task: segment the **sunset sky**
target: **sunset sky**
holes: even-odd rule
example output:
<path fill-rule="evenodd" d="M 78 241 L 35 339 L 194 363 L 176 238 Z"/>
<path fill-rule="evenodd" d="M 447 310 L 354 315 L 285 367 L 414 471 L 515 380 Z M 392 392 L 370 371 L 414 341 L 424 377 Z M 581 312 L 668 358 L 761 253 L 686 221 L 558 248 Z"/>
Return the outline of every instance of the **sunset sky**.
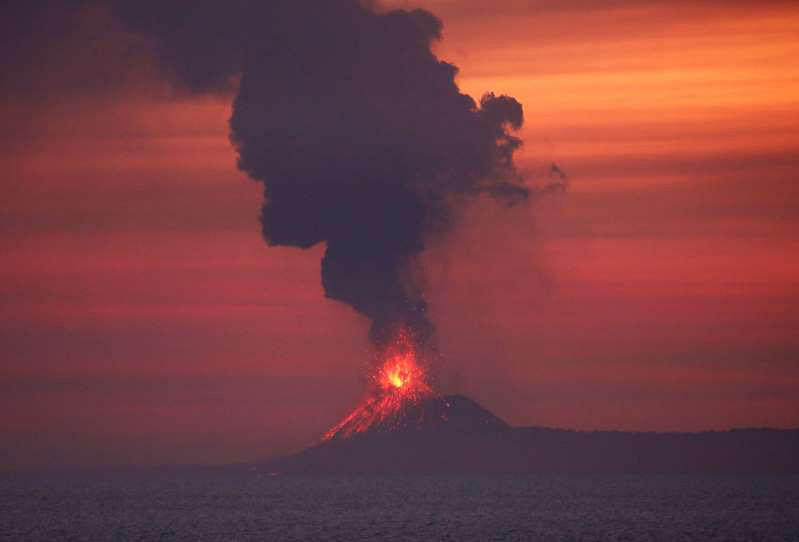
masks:
<path fill-rule="evenodd" d="M 422 259 L 443 360 L 437 369 L 441 391 L 466 394 L 512 424 L 595 430 L 690 431 L 750 426 L 799 427 L 799 3 L 786 1 L 538 1 L 425 0 L 384 2 L 384 7 L 425 7 L 444 20 L 444 39 L 434 47 L 438 56 L 459 66 L 459 88 L 477 99 L 486 91 L 515 96 L 525 107 L 524 146 L 516 161 L 531 186 L 546 184 L 553 161 L 570 176 L 569 189 L 508 210 L 495 202 L 476 200 L 458 218 L 458 227 L 446 237 L 432 239 Z M 103 8 L 87 2 L 83 7 L 17 16 L 14 33 L 2 47 L 0 158 L 0 276 L 0 468 L 249 461 L 308 446 L 352 408 L 363 394 L 370 357 L 366 321 L 347 306 L 324 298 L 318 272 L 323 249 L 268 248 L 260 235 L 261 186 L 236 169 L 237 155 L 228 138 L 231 95 L 190 97 L 173 88 L 160 74 L 144 39 L 127 33 Z"/>

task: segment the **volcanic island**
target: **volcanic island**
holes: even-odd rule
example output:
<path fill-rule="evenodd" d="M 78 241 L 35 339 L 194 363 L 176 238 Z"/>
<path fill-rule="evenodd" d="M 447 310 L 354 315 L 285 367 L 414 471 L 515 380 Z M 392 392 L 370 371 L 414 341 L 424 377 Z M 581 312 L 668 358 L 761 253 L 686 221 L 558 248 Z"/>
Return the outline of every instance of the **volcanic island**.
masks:
<path fill-rule="evenodd" d="M 270 460 L 253 467 L 269 475 L 372 475 L 395 474 L 431 475 L 584 474 L 688 473 L 695 474 L 774 474 L 799 473 L 799 429 L 748 428 L 719 431 L 658 433 L 654 432 L 582 431 L 541 427 L 513 427 L 467 396 L 437 394 L 428 381 L 427 372 L 416 351 L 407 341 L 398 340 L 373 371 L 371 390 L 352 412 L 323 435 L 317 443 L 298 453 Z"/>

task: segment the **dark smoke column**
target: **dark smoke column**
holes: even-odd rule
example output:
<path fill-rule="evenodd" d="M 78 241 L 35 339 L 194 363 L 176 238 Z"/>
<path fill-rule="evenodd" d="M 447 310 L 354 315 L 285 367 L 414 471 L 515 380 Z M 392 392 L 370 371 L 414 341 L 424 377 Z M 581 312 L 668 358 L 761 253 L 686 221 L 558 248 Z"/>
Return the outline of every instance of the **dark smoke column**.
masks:
<path fill-rule="evenodd" d="M 444 232 L 451 222 L 450 211 L 461 196 L 486 193 L 514 200 L 528 197 L 511 159 L 521 141 L 508 133 L 523 123 L 522 107 L 514 98 L 486 94 L 479 104 L 457 90 L 455 66 L 437 59 L 429 47 L 441 35 L 441 21 L 423 10 L 379 13 L 353 0 L 285 1 L 260 2 L 239 0 L 232 2 L 179 2 L 177 8 L 120 1 L 120 13 L 133 27 L 155 36 L 161 62 L 189 90 L 200 92 L 224 88 L 234 75 L 241 74 L 230 120 L 231 138 L 239 153 L 239 167 L 266 187 L 261 221 L 265 240 L 271 245 L 307 248 L 322 242 L 327 246 L 322 265 L 322 281 L 326 296 L 347 303 L 372 320 L 370 338 L 382 348 L 400 327 L 408 330 L 420 347 L 429 344 L 434 329 L 427 317 L 423 289 L 413 269 L 428 235 Z"/>

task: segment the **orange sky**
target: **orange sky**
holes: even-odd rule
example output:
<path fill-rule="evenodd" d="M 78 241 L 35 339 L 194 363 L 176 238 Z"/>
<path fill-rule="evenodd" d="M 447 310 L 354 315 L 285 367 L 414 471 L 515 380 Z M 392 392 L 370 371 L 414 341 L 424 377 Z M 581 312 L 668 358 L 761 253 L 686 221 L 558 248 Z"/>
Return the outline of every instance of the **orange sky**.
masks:
<path fill-rule="evenodd" d="M 792 2 L 540 2 L 516 0 L 489 9 L 484 1 L 392 2 L 427 7 L 445 20 L 445 38 L 436 51 L 460 67 L 460 88 L 476 97 L 488 90 L 515 96 L 525 105 L 524 149 L 517 160 L 532 184 L 543 182 L 553 160 L 571 176 L 570 191 L 506 213 L 483 201 L 465 211 L 460 228 L 445 240 L 436 240 L 424 258 L 443 354 L 442 387 L 471 395 L 511 423 L 592 429 L 693 430 L 742 426 L 799 426 L 799 190 L 795 181 L 799 155 L 799 8 Z M 9 94 L 0 108 L 7 120 L 0 159 L 4 174 L 0 212 L 2 366 L 0 372 L 0 439 L 11 444 L 0 452 L 0 466 L 236 461 L 263 457 L 309 444 L 353 406 L 362 392 L 368 358 L 367 324 L 345 306 L 323 298 L 319 277 L 320 246 L 309 251 L 267 248 L 259 235 L 260 188 L 235 169 L 236 156 L 227 139 L 228 98 L 187 99 L 167 90 L 141 56 L 125 68 L 136 76 L 93 88 L 72 88 L 51 57 L 42 60 L 52 91 L 42 97 Z M 97 51 L 71 48 L 101 64 Z"/>

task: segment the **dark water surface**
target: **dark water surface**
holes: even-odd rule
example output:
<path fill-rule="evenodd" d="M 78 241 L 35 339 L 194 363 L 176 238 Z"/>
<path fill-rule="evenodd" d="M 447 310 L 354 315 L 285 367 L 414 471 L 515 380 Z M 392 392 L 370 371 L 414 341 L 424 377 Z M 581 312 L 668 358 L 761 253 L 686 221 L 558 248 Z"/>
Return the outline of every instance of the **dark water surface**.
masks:
<path fill-rule="evenodd" d="M 444 477 L 306 478 L 184 473 L 179 475 L 134 475 L 35 477 L 5 477 L 0 482 L 0 540 L 96 541 L 115 540 L 159 541 L 182 540 L 215 541 L 262 540 L 654 540 L 694 541 L 725 540 L 799 540 L 799 477 L 594 476 Z"/>

